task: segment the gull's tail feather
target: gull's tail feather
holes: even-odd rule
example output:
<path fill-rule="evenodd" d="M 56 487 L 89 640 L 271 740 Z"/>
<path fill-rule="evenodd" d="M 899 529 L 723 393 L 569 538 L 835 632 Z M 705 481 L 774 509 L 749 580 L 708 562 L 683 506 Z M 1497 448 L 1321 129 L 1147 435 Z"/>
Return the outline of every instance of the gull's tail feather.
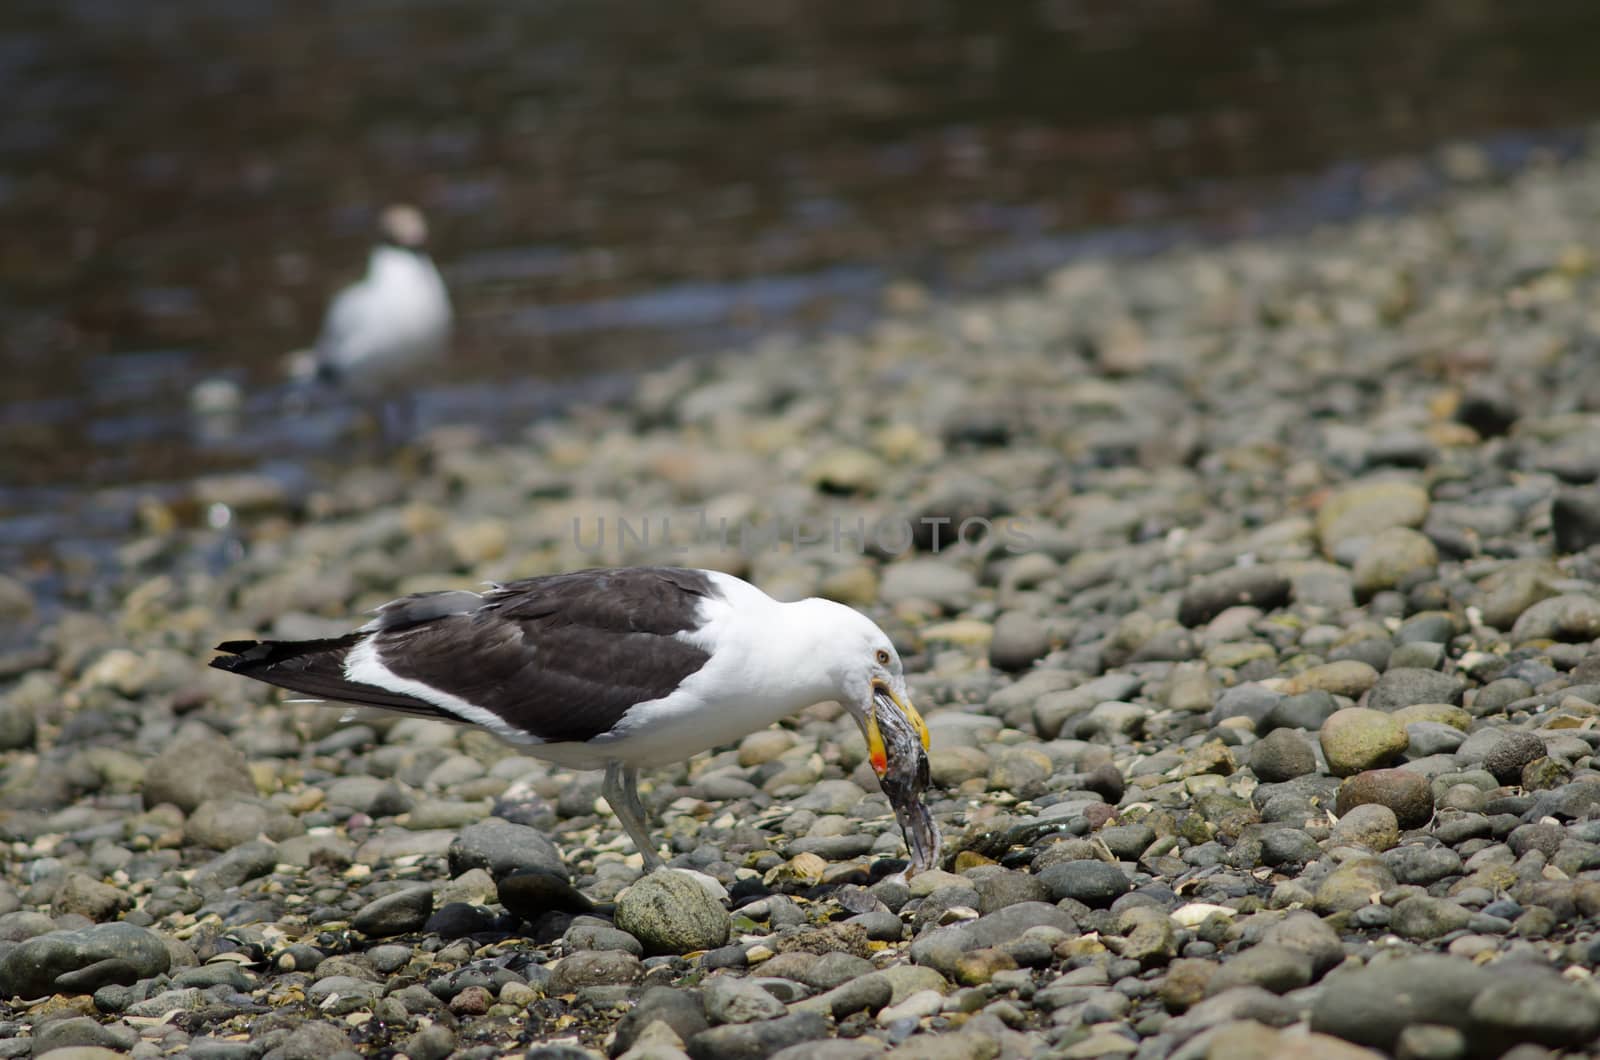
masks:
<path fill-rule="evenodd" d="M 365 637 L 360 632 L 339 637 L 304 641 L 229 641 L 218 645 L 216 650 L 227 654 L 213 658 L 209 663 L 213 667 L 324 700 L 368 706 L 436 718 L 442 715 L 434 706 L 413 697 L 375 686 L 349 680 L 345 675 L 345 658 Z"/>

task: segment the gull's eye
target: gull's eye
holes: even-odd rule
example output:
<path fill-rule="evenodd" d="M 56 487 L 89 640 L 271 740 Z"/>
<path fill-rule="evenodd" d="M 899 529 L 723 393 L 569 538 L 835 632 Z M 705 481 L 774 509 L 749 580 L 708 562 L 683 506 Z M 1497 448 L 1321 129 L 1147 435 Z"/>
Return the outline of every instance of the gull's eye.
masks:
<path fill-rule="evenodd" d="M 878 649 L 876 653 L 876 657 L 878 664 L 885 666 L 889 665 L 891 658 L 889 652 L 883 649 Z"/>

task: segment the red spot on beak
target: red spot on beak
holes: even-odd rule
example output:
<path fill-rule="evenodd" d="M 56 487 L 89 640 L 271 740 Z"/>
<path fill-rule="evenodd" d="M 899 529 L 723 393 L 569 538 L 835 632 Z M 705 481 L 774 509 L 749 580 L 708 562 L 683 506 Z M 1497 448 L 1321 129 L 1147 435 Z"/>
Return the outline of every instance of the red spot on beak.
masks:
<path fill-rule="evenodd" d="M 875 772 L 880 776 L 887 770 L 887 759 L 885 754 L 879 753 L 870 754 L 870 762 Z"/>

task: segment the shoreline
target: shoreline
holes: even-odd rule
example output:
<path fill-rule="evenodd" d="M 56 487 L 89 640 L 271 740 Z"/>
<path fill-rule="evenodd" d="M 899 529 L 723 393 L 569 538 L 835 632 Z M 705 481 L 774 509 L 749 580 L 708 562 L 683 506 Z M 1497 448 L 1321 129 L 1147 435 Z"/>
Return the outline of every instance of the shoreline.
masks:
<path fill-rule="evenodd" d="M 1032 233 L 994 239 L 924 261 L 864 261 L 856 270 L 875 279 L 851 295 L 831 273 L 774 275 L 726 284 L 658 288 L 608 302 L 532 307 L 515 314 L 523 344 L 543 343 L 575 322 L 612 316 L 632 320 L 647 306 L 685 300 L 710 315 L 702 320 L 594 332 L 590 340 L 603 347 L 611 333 L 632 353 L 622 359 L 630 367 L 574 377 L 567 366 L 554 379 L 480 380 L 467 385 L 434 387 L 422 395 L 424 422 L 437 429 L 474 421 L 494 440 L 515 439 L 514 418 L 562 417 L 584 404 L 625 402 L 639 377 L 681 360 L 695 360 L 774 341 L 803 346 L 863 333 L 885 318 L 1034 289 L 1052 272 L 1082 261 L 1133 262 L 1195 246 L 1217 249 L 1242 240 L 1299 238 L 1319 227 L 1428 208 L 1443 197 L 1474 186 L 1497 186 L 1529 166 L 1561 164 L 1582 153 L 1589 126 L 1497 132 L 1408 153 L 1341 163 L 1318 171 L 1241 179 L 1224 192 L 1201 190 L 1188 203 L 1168 203 L 1156 212 L 1164 218 L 1055 234 Z M 251 390 L 242 409 L 222 417 L 201 415 L 180 405 L 166 415 L 111 409 L 106 443 L 85 446 L 81 455 L 90 480 L 8 487 L 0 520 L 0 560 L 38 570 L 97 564 L 102 573 L 112 573 L 110 550 L 119 536 L 139 530 L 141 506 L 192 509 L 197 477 L 263 476 L 277 480 L 294 504 L 334 476 L 326 455 L 350 443 L 353 409 L 347 402 L 294 394 L 287 384 Z M 238 364 L 218 374 L 171 372 L 192 353 L 173 350 L 155 353 L 157 374 L 200 386 L 220 380 L 242 381 Z M 130 459 L 184 472 L 177 477 L 106 465 L 107 451 L 121 445 L 155 447 Z M 768 317 L 765 310 L 734 311 L 743 302 L 759 305 L 766 286 L 792 306 L 761 328 L 743 316 Z M 34 432 L 64 429 L 72 410 L 57 400 Z M 677 351 L 652 364 L 635 349 L 647 340 Z M 32 589 L 51 596 L 45 575 L 34 577 Z M 818 289 L 813 309 L 802 293 L 813 280 Z M 50 461 L 60 460 L 59 441 L 50 440 Z M 30 424 L 37 410 L 12 409 Z M 295 430 L 285 430 L 286 417 L 300 421 Z M 45 445 L 30 434 L 24 444 Z"/>

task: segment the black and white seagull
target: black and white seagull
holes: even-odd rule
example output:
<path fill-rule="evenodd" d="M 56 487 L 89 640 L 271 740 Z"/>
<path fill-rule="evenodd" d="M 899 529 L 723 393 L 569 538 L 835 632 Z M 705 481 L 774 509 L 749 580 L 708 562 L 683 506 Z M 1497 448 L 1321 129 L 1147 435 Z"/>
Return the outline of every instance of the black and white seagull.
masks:
<path fill-rule="evenodd" d="M 232 641 L 219 645 L 214 667 L 316 697 L 480 726 L 532 755 L 573 769 L 605 769 L 604 796 L 651 871 L 661 866 L 637 791 L 639 770 L 684 760 L 697 752 L 729 743 L 813 704 L 835 699 L 851 713 L 865 737 L 871 762 L 906 837 L 914 872 L 937 865 L 942 841 L 921 795 L 928 788 L 927 728 L 910 700 L 898 654 L 887 636 L 870 619 L 842 604 L 818 598 L 782 603 L 741 579 L 716 571 L 660 567 L 585 570 L 495 585 L 486 592 L 444 591 L 412 595 L 384 604 L 369 623 L 344 636 L 310 641 Z"/>

